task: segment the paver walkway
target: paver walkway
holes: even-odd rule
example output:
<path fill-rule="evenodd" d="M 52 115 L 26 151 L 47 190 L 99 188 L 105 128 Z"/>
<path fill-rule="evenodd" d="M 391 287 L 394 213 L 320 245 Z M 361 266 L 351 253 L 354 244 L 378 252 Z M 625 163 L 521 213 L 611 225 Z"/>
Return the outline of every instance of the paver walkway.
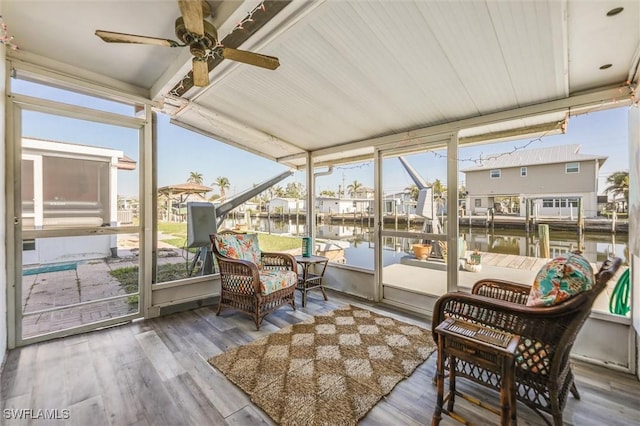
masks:
<path fill-rule="evenodd" d="M 61 270 L 47 270 L 22 277 L 22 307 L 23 311 L 22 332 L 23 339 L 55 331 L 62 330 L 107 319 L 114 318 L 137 312 L 138 302 L 129 297 L 124 297 L 127 293 L 119 281 L 112 276 L 110 271 L 122 268 L 138 266 L 137 248 L 126 248 L 118 251 L 119 257 L 82 261 L 77 262 L 75 269 Z M 164 248 L 158 264 L 171 263 L 185 263 L 182 250 Z M 124 296 L 113 300 L 101 300 L 115 296 Z M 53 308 L 64 308 L 56 311 L 40 312 Z M 63 307 L 79 303 L 85 304 L 67 308 Z"/>

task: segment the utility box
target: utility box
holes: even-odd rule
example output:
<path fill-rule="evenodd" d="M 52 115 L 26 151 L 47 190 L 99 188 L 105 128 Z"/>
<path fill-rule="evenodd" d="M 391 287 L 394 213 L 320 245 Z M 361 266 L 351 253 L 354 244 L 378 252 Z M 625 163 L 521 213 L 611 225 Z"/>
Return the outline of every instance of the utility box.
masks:
<path fill-rule="evenodd" d="M 216 224 L 216 219 L 215 208 L 213 204 L 206 202 L 187 202 L 187 246 L 190 248 L 207 247 L 211 244 L 209 236 L 217 231 Z"/>

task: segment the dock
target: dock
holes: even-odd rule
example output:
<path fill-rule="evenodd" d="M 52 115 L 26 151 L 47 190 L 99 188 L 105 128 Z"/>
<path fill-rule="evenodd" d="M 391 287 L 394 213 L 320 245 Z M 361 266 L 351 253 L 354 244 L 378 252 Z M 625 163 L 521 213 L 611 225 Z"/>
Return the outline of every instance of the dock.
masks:
<path fill-rule="evenodd" d="M 492 218 L 485 215 L 476 215 L 472 216 L 458 216 L 459 225 L 464 227 L 479 228 L 514 229 L 525 230 L 526 218 L 514 215 L 496 215 Z M 615 233 L 628 234 L 628 219 L 618 219 L 614 221 L 609 217 L 584 218 L 584 231 L 595 233 Z M 318 224 L 341 224 L 365 226 L 372 226 L 374 222 L 374 216 L 366 213 L 355 213 L 335 214 L 317 213 L 316 218 Z M 533 220 L 534 233 L 538 224 L 547 224 L 551 230 L 560 231 L 570 231 L 577 232 L 578 227 L 577 218 L 565 217 L 538 217 Z M 425 219 L 415 215 L 391 215 L 387 214 L 382 216 L 384 224 L 395 224 L 402 227 L 421 225 Z M 260 213 L 256 217 L 276 220 L 296 220 L 301 223 L 306 219 L 306 212 L 295 213 L 273 214 Z"/>
<path fill-rule="evenodd" d="M 407 304 L 412 297 L 414 301 L 420 300 L 428 312 L 437 298 L 447 292 L 447 280 L 446 263 L 435 260 L 420 261 L 416 259 L 408 264 L 395 264 L 384 267 L 382 275 L 385 297 Z M 495 278 L 531 285 L 541 267 L 551 259 L 494 253 L 482 252 L 482 270 L 478 272 L 471 272 L 461 269 L 458 264 L 458 289 L 465 292 L 469 292 L 477 280 Z M 627 267 L 620 268 L 616 275 L 610 280 L 606 288 L 595 300 L 593 310 L 603 313 L 609 313 L 609 299 L 620 276 Z M 397 291 L 405 291 L 414 295 L 407 299 Z M 595 273 L 598 269 L 599 264 L 591 263 Z M 412 266 L 416 263 L 421 263 L 425 266 Z"/>

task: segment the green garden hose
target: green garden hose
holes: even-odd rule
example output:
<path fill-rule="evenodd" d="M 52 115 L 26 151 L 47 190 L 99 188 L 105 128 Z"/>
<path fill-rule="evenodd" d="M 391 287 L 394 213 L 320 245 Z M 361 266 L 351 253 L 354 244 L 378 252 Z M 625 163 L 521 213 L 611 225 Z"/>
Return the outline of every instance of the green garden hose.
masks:
<path fill-rule="evenodd" d="M 629 300 L 630 289 L 629 284 L 629 269 L 627 269 L 620 277 L 611 295 L 609 303 L 609 311 L 614 314 L 625 315 L 630 311 Z"/>

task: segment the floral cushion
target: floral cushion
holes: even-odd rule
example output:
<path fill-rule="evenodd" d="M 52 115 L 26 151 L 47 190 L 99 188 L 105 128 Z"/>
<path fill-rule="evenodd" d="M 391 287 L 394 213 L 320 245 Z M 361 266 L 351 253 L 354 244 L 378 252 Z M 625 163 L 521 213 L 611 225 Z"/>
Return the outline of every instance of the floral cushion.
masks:
<path fill-rule="evenodd" d="M 590 263 L 578 253 L 569 253 L 555 258 L 550 261 L 541 268 L 536 277 L 532 286 L 528 301 L 526 306 L 551 306 L 562 302 L 584 291 L 590 290 L 593 287 L 595 279 L 594 273 Z"/>
<path fill-rule="evenodd" d="M 297 284 L 298 277 L 296 272 L 292 271 L 262 269 L 259 272 L 261 291 L 263 295 L 267 295 L 277 291 Z"/>
<path fill-rule="evenodd" d="M 249 261 L 257 265 L 260 270 L 262 268 L 261 251 L 258 242 L 257 234 L 217 234 L 215 240 L 216 247 L 221 254 L 229 258 Z"/>

